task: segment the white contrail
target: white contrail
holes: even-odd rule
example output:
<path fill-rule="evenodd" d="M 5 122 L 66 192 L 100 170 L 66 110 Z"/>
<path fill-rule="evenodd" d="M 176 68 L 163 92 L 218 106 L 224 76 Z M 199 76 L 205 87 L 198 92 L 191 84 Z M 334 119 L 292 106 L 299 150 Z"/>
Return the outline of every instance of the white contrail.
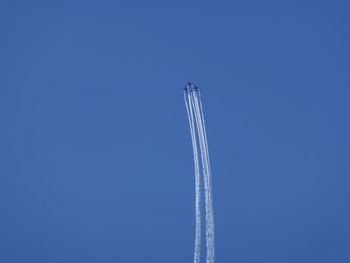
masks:
<path fill-rule="evenodd" d="M 207 259 L 207 263 L 214 263 L 214 227 L 212 205 L 211 182 L 209 167 L 208 151 L 204 133 L 205 128 L 203 125 L 203 115 L 200 109 L 198 100 L 198 95 L 197 91 L 193 91 L 193 100 L 196 116 L 196 121 L 198 132 L 198 136 L 200 144 L 201 153 L 202 161 L 203 173 L 205 192 L 205 199 L 206 221 L 206 229 Z"/>
<path fill-rule="evenodd" d="M 201 157 L 202 170 L 204 185 L 206 224 L 206 263 L 214 263 L 215 255 L 214 223 L 213 206 L 212 195 L 211 174 L 207 138 L 202 105 L 199 91 L 196 87 L 189 83 L 185 89 L 185 100 L 190 126 L 194 155 L 196 183 L 196 232 L 195 253 L 194 263 L 199 263 L 200 257 L 200 241 L 197 241 L 197 238 L 201 238 L 200 231 L 200 197 L 198 196 L 198 207 L 197 204 L 197 194 L 200 195 L 200 182 L 197 183 L 200 177 L 199 170 L 199 164 L 197 144 L 197 138 L 198 140 Z M 197 216 L 199 216 L 199 220 L 197 220 Z"/>
<path fill-rule="evenodd" d="M 190 99 L 190 94 L 185 91 L 184 95 L 186 106 L 189 122 L 191 133 L 192 142 L 193 148 L 194 161 L 195 173 L 195 224 L 196 222 L 195 229 L 195 240 L 194 259 L 194 263 L 199 263 L 200 261 L 201 236 L 201 222 L 200 199 L 200 179 L 199 164 L 197 144 L 195 129 L 195 125 L 193 117 L 193 107 L 192 103 Z"/>
<path fill-rule="evenodd" d="M 192 103 L 190 103 L 190 114 L 192 126 L 193 140 L 193 148 L 195 155 L 195 174 L 196 204 L 196 242 L 195 246 L 196 250 L 195 253 L 194 262 L 198 263 L 200 262 L 201 236 L 201 196 L 200 198 L 201 192 L 200 190 L 201 186 L 200 177 L 199 162 L 197 144 L 195 129 L 195 125 L 193 107 Z M 190 96 L 187 97 L 190 98 Z"/>

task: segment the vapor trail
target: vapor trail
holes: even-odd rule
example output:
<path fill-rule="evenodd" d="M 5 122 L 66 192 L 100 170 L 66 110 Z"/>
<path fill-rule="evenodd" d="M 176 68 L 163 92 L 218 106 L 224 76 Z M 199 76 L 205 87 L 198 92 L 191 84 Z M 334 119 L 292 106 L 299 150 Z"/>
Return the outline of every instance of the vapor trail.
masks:
<path fill-rule="evenodd" d="M 198 92 L 194 90 L 193 95 L 193 101 L 195 109 L 196 121 L 201 152 L 203 173 L 205 193 L 205 199 L 206 221 L 206 233 L 207 259 L 207 263 L 211 263 L 214 262 L 214 228 L 213 213 L 212 204 L 211 183 L 208 153 L 207 144 L 205 136 L 205 128 L 203 125 L 203 115 L 200 109 L 199 104 Z"/>
<path fill-rule="evenodd" d="M 193 106 L 190 97 L 190 93 L 185 93 L 184 95 L 186 106 L 189 122 L 190 127 L 194 158 L 195 176 L 195 223 L 196 221 L 195 230 L 195 240 L 194 259 L 194 263 L 199 263 L 200 261 L 201 236 L 201 226 L 200 193 L 200 179 L 199 164 L 197 144 L 195 129 L 195 123 L 193 117 Z"/>
<path fill-rule="evenodd" d="M 206 263 L 214 263 L 215 255 L 214 220 L 213 210 L 212 191 L 211 175 L 209 155 L 206 131 L 202 105 L 200 95 L 198 88 L 190 83 L 187 83 L 185 90 L 185 101 L 190 125 L 191 135 L 193 147 L 195 168 L 196 187 L 196 231 L 195 251 L 194 262 L 199 263 L 200 259 L 200 242 L 197 238 L 201 239 L 200 228 L 201 218 L 200 209 L 200 198 L 197 194 L 200 195 L 200 180 L 198 150 L 197 144 L 198 142 L 201 158 L 202 173 L 204 184 L 205 208 L 206 236 Z M 197 220 L 197 216 L 199 216 L 199 220 Z M 197 204 L 197 197 L 198 199 L 198 207 Z"/>

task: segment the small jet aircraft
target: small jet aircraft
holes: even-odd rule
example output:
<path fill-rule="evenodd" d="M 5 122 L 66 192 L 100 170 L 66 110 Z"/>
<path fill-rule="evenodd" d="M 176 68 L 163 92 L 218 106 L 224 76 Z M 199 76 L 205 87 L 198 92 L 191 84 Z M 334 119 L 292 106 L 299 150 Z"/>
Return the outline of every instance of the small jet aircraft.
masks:
<path fill-rule="evenodd" d="M 189 81 L 188 81 L 186 85 L 185 86 L 184 91 L 189 92 L 194 92 L 192 91 L 197 92 L 199 90 L 198 86 L 195 85 Z"/>
<path fill-rule="evenodd" d="M 192 91 L 194 86 L 191 82 L 188 81 L 186 85 L 185 86 L 185 90 Z"/>
<path fill-rule="evenodd" d="M 192 91 L 193 87 L 193 84 L 192 83 L 188 81 L 186 85 L 185 86 L 184 90 L 187 91 Z"/>

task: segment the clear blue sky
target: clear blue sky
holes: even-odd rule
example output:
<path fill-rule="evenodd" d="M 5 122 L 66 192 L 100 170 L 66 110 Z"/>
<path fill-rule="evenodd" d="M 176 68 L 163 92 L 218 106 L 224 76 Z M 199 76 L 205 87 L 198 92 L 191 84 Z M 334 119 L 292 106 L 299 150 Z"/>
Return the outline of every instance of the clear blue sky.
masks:
<path fill-rule="evenodd" d="M 0 6 L 0 262 L 9 263 L 87 263 L 192 262 L 194 234 L 194 179 L 190 135 L 182 94 L 184 82 L 191 80 L 200 86 L 202 92 L 212 164 L 216 234 L 217 262 L 262 263 L 350 263 L 350 119 L 350 5 L 348 1 L 111 1 L 18 1 L 2 0 Z"/>

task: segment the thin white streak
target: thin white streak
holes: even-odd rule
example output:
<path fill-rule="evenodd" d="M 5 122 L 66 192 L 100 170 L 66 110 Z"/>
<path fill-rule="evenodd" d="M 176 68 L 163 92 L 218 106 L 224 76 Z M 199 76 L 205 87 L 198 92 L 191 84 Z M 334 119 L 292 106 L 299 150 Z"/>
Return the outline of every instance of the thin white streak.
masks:
<path fill-rule="evenodd" d="M 201 238 L 201 226 L 200 195 L 200 177 L 199 164 L 197 144 L 195 129 L 195 125 L 193 117 L 193 106 L 189 96 L 188 92 L 185 92 L 184 95 L 185 101 L 189 122 L 191 134 L 192 143 L 193 147 L 194 162 L 195 174 L 195 227 L 195 238 L 194 259 L 194 263 L 199 263 L 200 261 Z"/>
<path fill-rule="evenodd" d="M 201 156 L 201 162 L 204 185 L 205 208 L 206 238 L 206 263 L 214 263 L 215 255 L 214 220 L 212 192 L 212 185 L 210 164 L 208 147 L 203 110 L 199 90 L 192 90 L 194 89 L 184 92 L 185 102 L 190 126 L 193 149 L 195 169 L 196 197 L 196 229 L 195 242 L 194 263 L 200 263 L 201 237 L 201 228 L 200 187 L 201 187 L 200 180 L 199 157 L 199 151 Z M 197 140 L 198 139 L 199 149 L 198 151 Z"/>
<path fill-rule="evenodd" d="M 204 183 L 205 193 L 205 199 L 206 221 L 206 232 L 207 258 L 206 263 L 213 263 L 215 255 L 214 240 L 214 219 L 212 206 L 212 202 L 211 177 L 210 168 L 207 145 L 205 127 L 203 121 L 203 113 L 199 105 L 200 100 L 196 91 L 194 91 L 192 97 L 192 101 L 194 106 L 194 110 L 196 119 L 197 129 L 201 152 L 203 172 Z"/>

